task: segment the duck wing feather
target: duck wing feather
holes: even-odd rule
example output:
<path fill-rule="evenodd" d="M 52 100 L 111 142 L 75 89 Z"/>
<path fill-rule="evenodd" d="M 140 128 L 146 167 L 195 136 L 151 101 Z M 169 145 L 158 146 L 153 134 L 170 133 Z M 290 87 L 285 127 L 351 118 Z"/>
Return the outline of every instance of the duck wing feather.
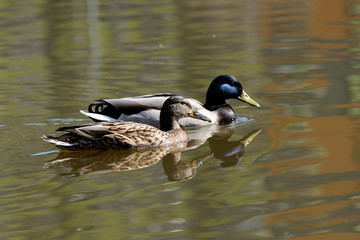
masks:
<path fill-rule="evenodd" d="M 136 114 L 140 112 L 145 111 L 151 109 L 155 109 L 160 110 L 163 104 L 169 96 L 173 96 L 176 94 L 168 93 L 159 93 L 155 94 L 142 95 L 135 97 L 122 98 L 116 99 L 100 99 L 96 102 L 105 103 L 110 105 L 118 111 L 127 115 Z M 98 104 L 94 104 L 89 106 L 89 112 L 93 112 L 93 107 Z"/>
<path fill-rule="evenodd" d="M 77 126 L 69 127 L 63 127 L 56 130 L 58 131 L 62 131 L 74 134 L 81 137 L 92 140 L 107 141 L 106 139 L 110 140 L 110 144 L 117 145 L 121 148 L 122 147 L 130 148 L 144 147 L 154 145 L 161 145 L 168 137 L 166 133 L 152 126 L 144 124 L 134 122 L 120 121 L 115 122 L 101 122 Z"/>

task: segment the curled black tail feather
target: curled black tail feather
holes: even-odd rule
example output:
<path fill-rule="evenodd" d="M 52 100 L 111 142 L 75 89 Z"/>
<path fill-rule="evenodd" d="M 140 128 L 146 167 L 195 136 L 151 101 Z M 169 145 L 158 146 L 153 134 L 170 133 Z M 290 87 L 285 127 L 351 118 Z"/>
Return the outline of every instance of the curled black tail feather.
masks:
<path fill-rule="evenodd" d="M 105 102 L 101 102 L 99 103 L 94 103 L 89 105 L 88 108 L 88 112 L 93 113 L 101 114 L 116 119 L 120 118 L 121 112 L 113 106 Z"/>
<path fill-rule="evenodd" d="M 88 111 L 92 113 L 101 113 L 103 111 L 107 104 L 103 102 L 99 103 L 93 103 L 88 106 Z"/>

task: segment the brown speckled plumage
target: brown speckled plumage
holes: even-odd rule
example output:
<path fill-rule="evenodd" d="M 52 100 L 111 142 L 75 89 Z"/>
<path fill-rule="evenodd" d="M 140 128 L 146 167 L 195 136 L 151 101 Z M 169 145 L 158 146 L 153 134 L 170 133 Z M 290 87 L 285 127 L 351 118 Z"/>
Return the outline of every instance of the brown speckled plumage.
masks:
<path fill-rule="evenodd" d="M 45 141 L 52 143 L 61 149 L 73 151 L 80 150 L 96 150 L 145 148 L 154 147 L 167 146 L 183 142 L 187 140 L 186 134 L 180 127 L 177 121 L 181 118 L 191 116 L 189 117 L 200 118 L 209 121 L 207 118 L 194 111 L 188 101 L 181 97 L 170 97 L 163 105 L 161 116 L 161 130 L 152 126 L 135 122 L 119 121 L 93 123 L 84 125 L 59 128 L 58 131 L 64 131 L 68 133 L 58 137 L 42 136 Z"/>

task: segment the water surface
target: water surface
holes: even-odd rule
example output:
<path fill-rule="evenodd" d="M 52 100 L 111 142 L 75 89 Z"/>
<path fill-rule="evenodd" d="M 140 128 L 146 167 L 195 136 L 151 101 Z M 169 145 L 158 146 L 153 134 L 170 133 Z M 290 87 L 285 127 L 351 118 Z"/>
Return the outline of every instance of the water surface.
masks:
<path fill-rule="evenodd" d="M 0 237 L 6 239 L 310 239 L 358 239 L 360 235 L 359 206 L 360 150 L 359 8 L 359 1 L 287 1 L 283 0 L 269 1 L 109 1 L 30 1 L 16 0 L 0 2 L 0 102 L 0 142 L 2 157 L 0 163 Z M 233 100 L 229 101 L 239 117 L 233 125 L 211 128 L 187 129 L 191 139 L 186 150 L 173 153 L 156 150 L 148 152 L 119 151 L 102 153 L 65 154 L 39 139 L 42 134 L 51 134 L 60 126 L 86 123 L 91 121 L 78 112 L 95 99 L 123 97 L 160 92 L 175 92 L 204 101 L 207 88 L 211 80 L 219 74 L 230 74 L 240 79 L 247 92 L 263 106 L 260 110 Z"/>

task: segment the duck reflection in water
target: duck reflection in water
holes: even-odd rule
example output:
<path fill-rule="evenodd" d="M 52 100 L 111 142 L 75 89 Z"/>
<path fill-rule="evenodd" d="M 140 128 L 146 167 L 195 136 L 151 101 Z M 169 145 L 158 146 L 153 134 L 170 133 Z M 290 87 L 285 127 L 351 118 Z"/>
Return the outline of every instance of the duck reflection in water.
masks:
<path fill-rule="evenodd" d="M 210 148 L 213 153 L 214 157 L 222 161 L 221 166 L 224 167 L 228 167 L 236 165 L 240 163 L 242 158 L 245 153 L 245 148 L 263 129 L 259 128 L 247 134 L 246 136 L 239 140 L 229 141 L 230 136 L 227 137 L 227 139 L 221 138 L 214 136 L 208 139 Z"/>
<path fill-rule="evenodd" d="M 163 148 L 134 149 L 124 150 L 100 151 L 82 151 L 74 152 L 66 151 L 68 152 L 61 151 L 55 159 L 45 163 L 43 168 L 48 168 L 61 165 L 72 167 L 71 171 L 61 175 L 70 175 L 75 176 L 92 173 L 106 173 L 123 171 L 134 170 L 149 167 L 157 163 L 166 155 L 170 152 L 179 152 L 186 148 L 186 143 L 183 146 L 175 149 Z"/>
<path fill-rule="evenodd" d="M 228 167 L 236 165 L 241 162 L 241 160 L 245 153 L 245 147 L 263 130 L 260 128 L 249 132 L 246 136 L 239 140 L 229 141 L 228 139 L 233 135 L 234 128 L 227 128 L 221 129 L 226 131 L 220 131 L 208 139 L 211 152 L 207 154 L 198 157 L 192 160 L 184 161 L 186 160 L 181 160 L 181 153 L 174 153 L 168 154 L 163 158 L 162 163 L 164 171 L 167 176 L 169 181 L 179 181 L 189 179 L 195 176 L 197 167 L 201 166 L 205 160 L 212 156 L 222 161 L 220 165 L 223 167 Z M 193 140 L 193 142 L 197 142 L 199 140 Z M 192 141 L 188 144 L 191 145 Z"/>
<path fill-rule="evenodd" d="M 107 173 L 134 170 L 149 167 L 157 163 L 161 160 L 164 172 L 167 176 L 169 181 L 181 181 L 193 178 L 195 176 L 197 167 L 201 166 L 204 161 L 212 156 L 222 161 L 221 166 L 226 167 L 238 164 L 244 154 L 244 149 L 261 131 L 261 129 L 257 129 L 249 133 L 240 140 L 232 141 L 227 140 L 233 135 L 234 128 L 225 127 L 208 139 L 210 148 L 210 152 L 201 156 L 199 156 L 191 160 L 181 160 L 182 151 L 193 150 L 194 148 L 193 144 L 198 141 L 194 140 L 181 146 L 174 148 L 155 148 L 136 150 L 91 151 L 79 152 L 65 152 L 61 151 L 55 159 L 45 163 L 44 167 L 48 168 L 61 165 L 71 167 L 71 171 L 61 174 L 74 177 L 85 174 L 96 173 Z M 194 145 L 199 147 L 198 143 Z"/>

